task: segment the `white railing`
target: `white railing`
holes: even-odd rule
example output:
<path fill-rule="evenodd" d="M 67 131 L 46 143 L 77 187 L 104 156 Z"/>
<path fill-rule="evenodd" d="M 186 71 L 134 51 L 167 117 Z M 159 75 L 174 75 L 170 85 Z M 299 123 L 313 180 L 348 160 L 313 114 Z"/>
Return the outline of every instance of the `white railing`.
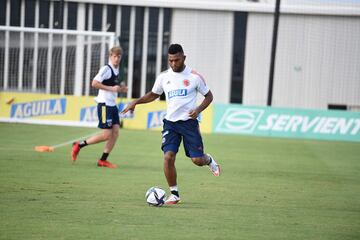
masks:
<path fill-rule="evenodd" d="M 3 75 L 3 85 L 0 89 L 23 91 L 24 75 L 29 74 L 28 78 L 31 78 L 31 86 L 26 89 L 35 92 L 39 92 L 38 86 L 40 81 L 43 81 L 44 88 L 40 90 L 46 93 L 51 93 L 51 84 L 55 83 L 51 79 L 53 74 L 53 68 L 56 64 L 60 66 L 60 80 L 56 84 L 58 84 L 59 94 L 65 94 L 66 83 L 72 82 L 73 94 L 77 96 L 81 96 L 85 86 L 85 94 L 88 95 L 90 84 L 83 86 L 84 78 L 84 72 L 88 73 L 92 71 L 91 67 L 96 67 L 95 72 L 103 64 L 106 58 L 108 49 L 117 43 L 115 32 L 84 31 L 56 29 L 32 28 L 24 27 L 0 26 L 0 34 L 5 34 L 4 41 L 0 42 L 0 48 L 4 48 L 4 61 L 0 62 L 3 66 L 1 74 Z M 73 63 L 75 67 L 72 81 L 65 78 L 67 73 L 65 69 Z M 37 75 L 40 60 L 42 65 L 46 65 L 46 69 L 45 80 Z M 96 44 L 100 44 L 99 51 L 100 59 L 95 59 L 92 47 Z M 32 55 L 26 58 L 28 61 L 31 57 L 31 62 L 24 62 L 25 48 L 32 51 Z M 32 73 L 24 73 L 23 64 L 30 64 L 32 68 Z M 100 64 L 93 64 L 87 61 L 84 65 L 84 55 Z M 11 73 L 16 77 L 17 84 L 11 84 L 9 82 Z M 17 72 L 9 72 L 11 64 L 17 64 Z M 66 61 L 66 55 L 72 54 L 74 60 L 70 63 Z M 38 53 L 40 48 L 45 49 L 47 55 L 43 56 Z M 55 48 L 60 49 L 59 54 L 62 56 L 54 56 Z M 27 40 L 24 36 L 25 33 L 31 35 L 31 41 Z M 69 54 L 68 47 L 76 50 Z M 16 54 L 10 54 L 10 49 L 15 50 Z M 19 33 L 14 37 L 12 39 L 12 33 Z M 47 36 L 40 39 L 39 34 Z M 10 84 L 13 89 L 9 89 Z M 14 85 L 17 85 L 15 90 Z"/>

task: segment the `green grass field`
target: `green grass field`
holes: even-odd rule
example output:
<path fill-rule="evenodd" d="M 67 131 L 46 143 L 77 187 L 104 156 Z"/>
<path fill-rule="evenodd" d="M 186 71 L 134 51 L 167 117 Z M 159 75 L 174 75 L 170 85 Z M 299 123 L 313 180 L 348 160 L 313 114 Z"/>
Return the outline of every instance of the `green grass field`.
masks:
<path fill-rule="evenodd" d="M 360 143 L 353 143 L 260 138 L 230 135 L 203 135 L 205 147 L 222 165 L 222 176 L 215 178 L 206 167 L 200 168 L 192 164 L 180 149 L 177 160 L 178 180 L 182 200 L 181 204 L 157 208 L 148 206 L 143 197 L 149 187 L 157 185 L 168 191 L 162 169 L 161 137 L 159 132 L 122 130 L 116 147 L 108 159 L 119 165 L 118 169 L 97 168 L 95 164 L 102 151 L 103 143 L 83 148 L 76 163 L 72 164 L 70 158 L 70 146 L 61 147 L 52 153 L 41 153 L 33 151 L 35 145 L 54 145 L 95 132 L 97 129 L 14 124 L 0 123 L 0 239 L 189 239 L 288 239 L 360 239 Z"/>

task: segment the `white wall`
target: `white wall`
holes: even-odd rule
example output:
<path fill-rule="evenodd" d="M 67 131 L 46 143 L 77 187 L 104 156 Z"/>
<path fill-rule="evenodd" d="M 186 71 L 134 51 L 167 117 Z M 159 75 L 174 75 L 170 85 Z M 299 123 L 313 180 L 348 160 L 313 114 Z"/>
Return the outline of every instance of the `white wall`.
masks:
<path fill-rule="evenodd" d="M 245 57 L 244 76 L 243 99 L 243 104 L 248 105 L 252 105 L 265 106 L 267 102 L 268 83 L 272 37 L 273 21 L 273 14 L 253 13 L 249 13 L 247 23 L 246 44 Z"/>
<path fill-rule="evenodd" d="M 203 75 L 207 83 L 214 95 L 215 101 L 219 103 L 228 103 L 230 99 L 231 72 L 232 64 L 233 20 L 233 12 L 210 11 L 175 9 L 173 11 L 171 31 L 171 42 L 181 44 L 187 57 L 186 64 Z"/>
<path fill-rule="evenodd" d="M 354 17 L 285 15 L 281 17 L 276 65 L 273 103 L 277 106 L 284 106 L 310 108 L 327 108 L 328 104 L 335 104 L 356 105 L 360 105 L 360 17 Z"/>
<path fill-rule="evenodd" d="M 328 104 L 360 105 L 360 17 L 354 17 L 299 15 L 295 14 L 289 15 L 282 14 L 280 18 L 274 80 L 273 99 L 273 106 L 284 107 L 313 108 L 327 109 Z M 253 14 L 249 13 L 246 48 L 244 95 L 244 103 L 251 105 L 266 105 L 267 92 L 271 46 L 272 26 L 272 16 L 268 14 Z"/>

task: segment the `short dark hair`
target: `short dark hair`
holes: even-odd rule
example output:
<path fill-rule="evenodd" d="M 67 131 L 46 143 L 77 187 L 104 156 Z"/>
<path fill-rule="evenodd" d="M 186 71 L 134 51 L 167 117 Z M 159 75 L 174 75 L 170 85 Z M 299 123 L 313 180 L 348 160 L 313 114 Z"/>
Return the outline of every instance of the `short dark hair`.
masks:
<path fill-rule="evenodd" d="M 171 54 L 184 53 L 182 46 L 179 44 L 171 44 L 168 49 L 168 54 Z"/>

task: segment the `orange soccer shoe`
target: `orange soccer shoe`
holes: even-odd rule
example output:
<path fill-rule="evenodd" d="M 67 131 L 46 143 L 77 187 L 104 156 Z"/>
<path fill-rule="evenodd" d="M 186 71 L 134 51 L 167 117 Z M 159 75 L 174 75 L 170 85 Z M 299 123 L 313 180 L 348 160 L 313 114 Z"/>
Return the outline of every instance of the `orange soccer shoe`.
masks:
<path fill-rule="evenodd" d="M 76 161 L 76 159 L 80 151 L 80 146 L 79 142 L 74 142 L 72 148 L 71 154 L 72 158 L 72 161 Z"/>
<path fill-rule="evenodd" d="M 113 168 L 117 168 L 117 165 L 115 164 L 113 164 L 107 161 L 99 160 L 98 159 L 97 166 L 102 167 Z"/>

